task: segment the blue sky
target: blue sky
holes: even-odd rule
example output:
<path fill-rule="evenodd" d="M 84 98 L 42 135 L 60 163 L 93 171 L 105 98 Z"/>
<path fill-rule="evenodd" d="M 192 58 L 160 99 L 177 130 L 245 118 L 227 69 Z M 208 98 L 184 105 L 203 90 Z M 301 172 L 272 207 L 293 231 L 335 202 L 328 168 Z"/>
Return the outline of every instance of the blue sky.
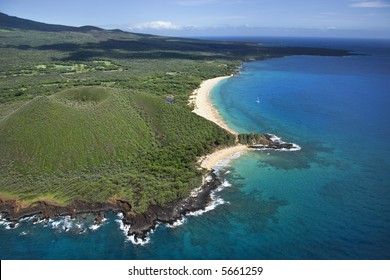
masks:
<path fill-rule="evenodd" d="M 340 37 L 375 37 L 390 38 L 390 0 L 262 0 L 103 0 L 0 0 L 0 11 L 12 15 L 38 21 L 76 26 L 93 25 L 108 28 L 119 28 L 129 31 L 164 35 L 187 36 L 235 36 L 239 35 L 254 36 L 317 36 Z"/>

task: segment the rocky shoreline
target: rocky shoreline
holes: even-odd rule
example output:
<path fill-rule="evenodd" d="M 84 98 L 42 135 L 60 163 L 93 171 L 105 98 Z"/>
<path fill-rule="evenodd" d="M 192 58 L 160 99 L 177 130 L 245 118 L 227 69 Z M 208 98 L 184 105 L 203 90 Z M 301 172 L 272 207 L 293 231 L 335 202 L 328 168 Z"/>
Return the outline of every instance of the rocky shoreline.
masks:
<path fill-rule="evenodd" d="M 211 191 L 215 190 L 222 183 L 212 169 L 208 177 L 210 180 L 206 180 L 202 187 L 185 199 L 178 199 L 164 206 L 151 205 L 146 212 L 135 215 L 128 216 L 124 215 L 123 220 L 124 224 L 131 224 L 128 235 L 134 235 L 135 238 L 145 239 L 147 233 L 159 223 L 163 223 L 172 224 L 182 217 L 182 215 L 192 212 L 204 209 L 211 201 L 211 196 L 210 198 Z"/>
<path fill-rule="evenodd" d="M 20 220 L 27 217 L 37 216 L 36 220 L 47 220 L 59 217 L 70 216 L 72 220 L 79 214 L 95 214 L 95 225 L 101 224 L 105 216 L 104 212 L 111 211 L 119 213 L 123 213 L 122 223 L 130 226 L 127 234 L 130 236 L 134 234 L 134 238 L 144 240 L 148 232 L 153 229 L 160 223 L 165 223 L 172 224 L 186 214 L 192 212 L 204 209 L 210 203 L 211 199 L 210 195 L 221 183 L 217 176 L 212 170 L 202 186 L 188 197 L 183 199 L 178 199 L 162 206 L 158 205 L 151 205 L 145 212 L 133 214 L 131 205 L 127 202 L 122 200 L 116 200 L 112 202 L 99 202 L 77 201 L 65 206 L 52 205 L 44 201 L 38 201 L 23 209 L 17 200 L 12 199 L 10 200 L 0 199 L 0 213 L 3 213 L 3 218 L 10 222 L 10 229 Z"/>
<path fill-rule="evenodd" d="M 188 197 L 175 200 L 165 205 L 150 205 L 146 211 L 141 213 L 133 213 L 131 204 L 126 201 L 117 199 L 112 201 L 102 202 L 76 201 L 66 206 L 54 205 L 44 201 L 38 201 L 33 203 L 27 207 L 22 207 L 19 201 L 12 199 L 7 200 L 0 197 L 0 213 L 3 213 L 2 218 L 6 219 L 9 223 L 10 228 L 13 228 L 19 220 L 28 217 L 36 216 L 35 220 L 46 220 L 68 216 L 73 219 L 79 214 L 91 214 L 95 215 L 95 225 L 100 225 L 103 221 L 105 217 L 105 212 L 110 211 L 123 214 L 122 222 L 126 225 L 129 225 L 127 235 L 139 239 L 145 240 L 148 233 L 160 223 L 171 224 L 171 225 L 188 213 L 205 209 L 211 201 L 210 193 L 222 184 L 222 183 L 212 168 L 203 185 Z M 250 149 L 258 149 L 262 150 L 267 149 L 292 151 L 301 149 L 297 144 L 283 142 L 279 137 L 272 134 L 264 134 L 260 142 L 252 142 L 252 145 L 246 145 Z"/>
<path fill-rule="evenodd" d="M 302 149 L 300 146 L 294 143 L 290 143 L 282 141 L 279 137 L 273 134 L 266 133 L 268 134 L 266 134 L 261 135 L 263 136 L 261 140 L 257 144 L 255 140 L 250 144 L 248 146 L 249 149 L 268 150 L 293 151 L 297 151 Z"/>

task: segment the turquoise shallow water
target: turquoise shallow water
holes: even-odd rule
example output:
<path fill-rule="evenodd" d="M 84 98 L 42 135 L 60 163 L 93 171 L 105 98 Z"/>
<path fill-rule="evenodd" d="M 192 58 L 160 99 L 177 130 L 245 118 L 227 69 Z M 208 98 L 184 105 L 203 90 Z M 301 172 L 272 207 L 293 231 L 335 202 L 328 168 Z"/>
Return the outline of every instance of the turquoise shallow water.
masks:
<path fill-rule="evenodd" d="M 186 217 L 181 226 L 170 228 L 161 225 L 150 236 L 150 242 L 142 246 L 133 244 L 123 235 L 116 214 L 110 213 L 106 222 L 97 230 L 88 229 L 84 234 L 76 234 L 73 230 L 79 221 L 57 221 L 46 226 L 25 221 L 15 229 L 6 229 L 6 225 L 0 225 L 0 258 L 5 259 L 390 259 L 390 122 L 390 43 L 382 41 L 342 40 L 309 40 L 284 38 L 285 44 L 292 45 L 321 46 L 345 48 L 369 54 L 368 56 L 336 57 L 295 56 L 271 59 L 265 61 L 245 63 L 239 75 L 220 83 L 213 91 L 213 101 L 229 125 L 240 132 L 270 132 L 282 137 L 286 141 L 299 144 L 303 149 L 295 152 L 260 151 L 247 153 L 218 170 L 224 181 L 224 187 L 214 194 L 216 208 L 200 215 Z M 65 233 L 64 223 L 72 229 Z M 86 220 L 84 226 L 90 226 L 92 220 Z"/>
<path fill-rule="evenodd" d="M 284 201 L 285 205 L 281 206 L 276 213 L 271 216 L 263 234 L 259 234 L 257 242 L 263 243 L 269 253 L 260 256 L 266 258 L 362 259 L 379 258 L 390 258 L 390 188 L 389 177 L 390 163 L 389 126 L 390 114 L 388 109 L 390 104 L 390 62 L 388 54 L 382 49 L 376 53 L 369 42 L 355 42 L 357 51 L 371 54 L 367 56 L 333 57 L 294 56 L 244 64 L 243 70 L 238 76 L 220 83 L 214 92 L 213 101 L 229 125 L 240 132 L 271 132 L 300 145 L 303 149 L 298 152 L 257 152 L 242 157 L 230 166 L 233 171 L 227 178 L 234 186 L 241 185 L 240 191 L 266 201 Z M 344 47 L 345 42 L 337 42 L 339 47 Z M 255 102 L 258 96 L 261 103 Z M 237 175 L 237 179 L 228 177 Z"/>

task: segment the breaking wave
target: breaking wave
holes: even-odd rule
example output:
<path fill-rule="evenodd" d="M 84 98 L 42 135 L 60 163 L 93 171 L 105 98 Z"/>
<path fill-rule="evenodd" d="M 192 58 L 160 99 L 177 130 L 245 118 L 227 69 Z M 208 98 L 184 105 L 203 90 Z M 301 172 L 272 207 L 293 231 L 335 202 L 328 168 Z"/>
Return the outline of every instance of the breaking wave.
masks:
<path fill-rule="evenodd" d="M 114 220 L 119 224 L 120 231 L 121 229 L 126 239 L 126 241 L 130 241 L 131 243 L 135 245 L 139 245 L 143 246 L 149 243 L 150 241 L 150 234 L 154 232 L 153 231 L 152 229 L 147 235 L 145 239 L 140 238 L 136 238 L 135 235 L 128 235 L 128 232 L 131 226 L 123 223 L 123 217 L 125 216 L 121 212 L 117 214 L 118 219 Z"/>
<path fill-rule="evenodd" d="M 190 212 L 185 215 L 190 216 L 199 216 L 207 212 L 214 210 L 217 206 L 228 203 L 219 196 L 218 193 L 227 187 L 229 187 L 232 185 L 225 179 L 219 187 L 214 190 L 210 192 L 211 203 L 204 208 L 196 211 Z"/>
<path fill-rule="evenodd" d="M 279 137 L 273 134 L 268 134 L 269 138 L 274 144 L 281 145 L 291 145 L 291 147 L 287 148 L 277 148 L 269 147 L 265 145 L 255 145 L 250 148 L 253 150 L 266 150 L 285 151 L 300 151 L 301 149 L 302 148 L 298 145 L 294 143 L 291 143 L 285 142 Z"/>

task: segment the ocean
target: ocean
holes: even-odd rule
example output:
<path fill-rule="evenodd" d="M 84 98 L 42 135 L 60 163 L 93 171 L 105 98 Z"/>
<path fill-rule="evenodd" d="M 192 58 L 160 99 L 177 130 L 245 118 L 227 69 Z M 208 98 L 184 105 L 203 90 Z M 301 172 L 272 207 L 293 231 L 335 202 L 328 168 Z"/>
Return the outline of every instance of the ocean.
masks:
<path fill-rule="evenodd" d="M 92 227 L 93 217 L 80 217 L 74 221 L 64 217 L 46 224 L 34 224 L 28 219 L 21 222 L 12 230 L 3 220 L 0 224 L 0 259 L 365 259 L 390 259 L 390 41 L 350 39 L 256 38 L 224 38 L 228 39 L 267 42 L 271 45 L 322 47 L 347 49 L 367 55 L 342 57 L 292 56 L 244 63 L 238 75 L 219 83 L 212 92 L 212 100 L 229 126 L 239 132 L 273 133 L 287 142 L 294 142 L 302 148 L 298 151 L 252 151 L 242 155 L 235 155 L 216 168 L 224 183 L 213 195 L 214 202 L 204 211 L 200 211 L 179 221 L 171 228 L 160 224 L 144 244 L 135 244 L 125 235 L 118 215 L 108 212 L 106 221 L 98 228 Z M 80 234 L 77 229 L 80 225 L 88 229 Z"/>

